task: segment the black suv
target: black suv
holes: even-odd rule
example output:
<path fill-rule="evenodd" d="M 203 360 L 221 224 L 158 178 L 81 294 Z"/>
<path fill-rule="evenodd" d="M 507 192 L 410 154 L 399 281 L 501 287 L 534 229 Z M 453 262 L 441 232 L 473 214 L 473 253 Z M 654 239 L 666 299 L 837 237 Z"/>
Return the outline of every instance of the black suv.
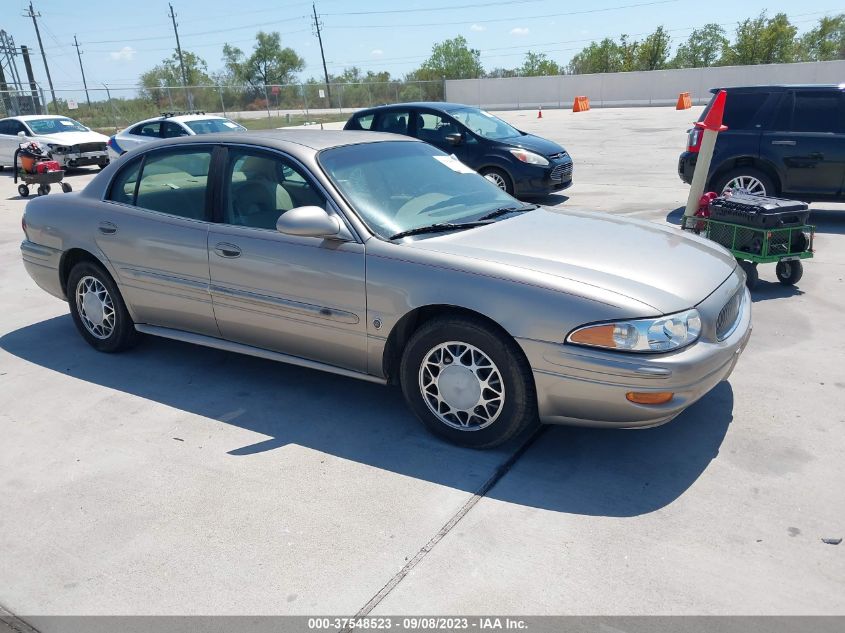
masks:
<path fill-rule="evenodd" d="M 415 137 L 454 155 L 466 165 L 474 169 L 510 194 L 518 196 L 542 195 L 568 188 L 572 183 L 573 162 L 566 150 L 556 143 L 521 131 L 485 111 L 467 105 L 437 102 L 420 102 L 381 106 L 356 112 L 345 125 L 345 130 L 366 130 L 395 133 Z"/>
<path fill-rule="evenodd" d="M 727 188 L 745 188 L 754 193 L 780 196 L 807 201 L 845 199 L 845 84 L 839 85 L 795 85 L 736 87 L 727 88 L 724 123 L 729 129 L 719 134 L 710 170 L 707 189 L 720 192 Z M 685 183 L 691 182 L 701 140 L 701 131 L 694 127 L 689 133 L 687 151 L 681 155 L 678 166 L 679 175 Z M 711 104 L 701 116 L 703 120 Z M 721 89 L 712 89 L 714 95 Z"/>

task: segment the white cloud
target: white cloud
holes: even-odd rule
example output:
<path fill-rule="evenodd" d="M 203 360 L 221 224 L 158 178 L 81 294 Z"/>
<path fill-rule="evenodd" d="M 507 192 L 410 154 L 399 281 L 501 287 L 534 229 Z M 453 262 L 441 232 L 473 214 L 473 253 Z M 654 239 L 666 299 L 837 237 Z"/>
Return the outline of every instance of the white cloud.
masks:
<path fill-rule="evenodd" d="M 118 51 L 110 52 L 111 60 L 120 61 L 131 61 L 134 57 L 136 53 L 135 49 L 129 46 L 125 46 Z"/>
<path fill-rule="evenodd" d="M 524 36 L 529 34 L 529 27 L 516 27 L 510 30 L 510 34 L 517 36 Z"/>
<path fill-rule="evenodd" d="M 382 49 L 373 49 L 370 53 L 371 56 L 376 57 L 380 57 L 384 54 Z"/>
<path fill-rule="evenodd" d="M 486 30 L 486 27 L 482 25 L 476 24 L 472 24 L 470 28 L 470 30 L 477 32 L 481 32 Z"/>

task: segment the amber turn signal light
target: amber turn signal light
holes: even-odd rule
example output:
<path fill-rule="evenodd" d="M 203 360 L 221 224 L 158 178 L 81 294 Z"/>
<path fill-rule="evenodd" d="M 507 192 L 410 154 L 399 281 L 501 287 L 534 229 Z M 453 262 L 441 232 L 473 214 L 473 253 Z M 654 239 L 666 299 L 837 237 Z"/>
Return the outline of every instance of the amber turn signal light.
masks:
<path fill-rule="evenodd" d="M 628 392 L 626 395 L 626 399 L 631 402 L 638 404 L 653 405 L 665 404 L 671 401 L 674 395 L 673 392 Z"/>

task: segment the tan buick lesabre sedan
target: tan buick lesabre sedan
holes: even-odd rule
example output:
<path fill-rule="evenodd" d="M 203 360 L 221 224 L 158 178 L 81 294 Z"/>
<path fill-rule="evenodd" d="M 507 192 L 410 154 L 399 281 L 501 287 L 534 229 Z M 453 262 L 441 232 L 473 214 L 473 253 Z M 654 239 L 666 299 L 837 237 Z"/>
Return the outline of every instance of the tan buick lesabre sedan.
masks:
<path fill-rule="evenodd" d="M 729 253 L 713 243 L 671 228 L 597 213 L 555 212 L 519 202 L 450 156 L 425 143 L 387 134 L 303 130 L 180 138 L 146 145 L 110 165 L 80 193 L 34 198 L 25 209 L 22 254 L 27 271 L 41 288 L 66 301 L 80 334 L 97 350 L 115 353 L 129 348 L 144 334 L 162 336 L 383 383 L 399 383 L 411 409 L 433 431 L 454 442 L 475 447 L 493 446 L 538 423 L 625 427 L 652 426 L 670 421 L 730 374 L 751 332 L 751 305 L 743 273 Z"/>

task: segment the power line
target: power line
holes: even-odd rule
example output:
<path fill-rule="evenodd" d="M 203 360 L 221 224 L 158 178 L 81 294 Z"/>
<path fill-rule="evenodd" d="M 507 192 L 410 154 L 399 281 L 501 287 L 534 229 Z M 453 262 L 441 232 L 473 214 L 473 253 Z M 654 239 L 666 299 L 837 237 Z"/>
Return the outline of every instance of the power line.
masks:
<path fill-rule="evenodd" d="M 480 24 L 485 23 L 526 21 L 569 16 L 600 13 L 620 10 L 680 2 L 680 0 L 651 0 L 653 1 L 602 8 L 566 12 L 531 16 L 514 16 L 510 17 L 480 20 L 454 21 L 430 23 L 416 23 L 364 25 L 354 25 L 328 26 L 334 29 L 374 29 L 387 28 L 391 29 L 402 28 L 418 28 L 475 23 Z"/>
<path fill-rule="evenodd" d="M 377 15 L 384 14 L 402 14 L 406 13 L 437 12 L 470 8 L 487 7 L 505 5 L 523 4 L 541 2 L 546 0 L 504 0 L 506 1 L 475 3 L 471 4 L 442 6 L 434 7 L 411 9 L 400 9 L 376 11 L 361 11 L 345 12 L 327 13 L 322 15 L 331 16 Z"/>
<path fill-rule="evenodd" d="M 76 34 L 74 34 L 74 45 L 76 49 L 79 62 L 80 69 L 82 77 L 84 89 L 86 94 L 86 101 L 90 107 L 91 103 L 82 61 L 81 56 L 80 46 L 77 40 Z"/>
<path fill-rule="evenodd" d="M 56 102 L 56 97 L 44 49 L 38 25 L 37 18 L 42 16 L 41 14 L 35 12 L 31 1 L 29 3 L 28 12 L 23 16 L 32 18 L 35 29 L 38 43 L 40 48 L 47 78 L 54 104 Z"/>

